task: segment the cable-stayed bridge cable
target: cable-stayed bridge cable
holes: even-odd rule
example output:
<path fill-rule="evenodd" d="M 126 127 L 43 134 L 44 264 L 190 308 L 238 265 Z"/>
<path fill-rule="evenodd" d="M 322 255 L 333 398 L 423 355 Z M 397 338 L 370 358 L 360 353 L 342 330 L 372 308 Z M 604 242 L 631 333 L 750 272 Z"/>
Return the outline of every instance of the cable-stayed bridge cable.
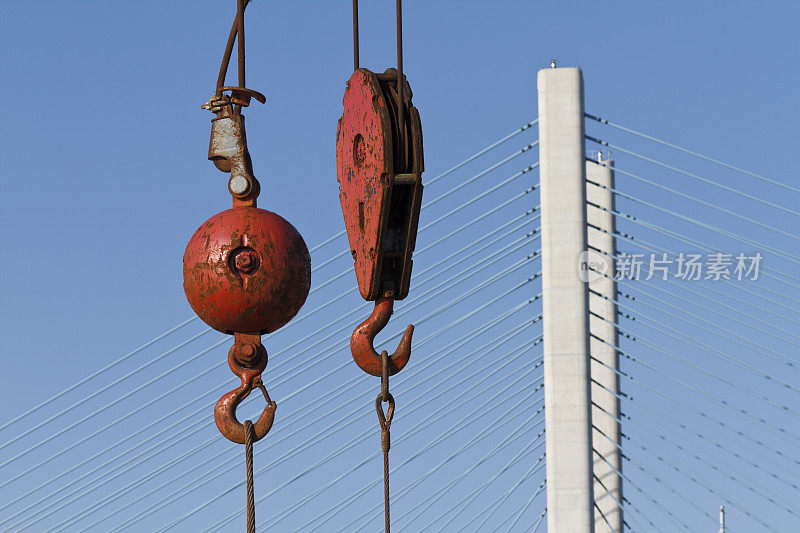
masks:
<path fill-rule="evenodd" d="M 796 188 L 788 185 L 781 182 L 746 170 L 688 149 L 679 146 L 657 138 L 593 115 L 586 113 L 585 116 L 600 123 L 608 125 L 625 132 L 630 133 L 688 154 L 741 173 L 789 190 L 800 193 L 800 188 Z"/>
<path fill-rule="evenodd" d="M 726 185 L 656 160 L 600 139 L 587 135 L 586 139 L 601 145 L 630 155 L 643 160 L 703 182 L 733 193 L 743 197 L 796 216 L 800 216 L 800 212 L 798 212 Z M 800 239 L 797 235 L 786 234 L 793 238 Z"/>

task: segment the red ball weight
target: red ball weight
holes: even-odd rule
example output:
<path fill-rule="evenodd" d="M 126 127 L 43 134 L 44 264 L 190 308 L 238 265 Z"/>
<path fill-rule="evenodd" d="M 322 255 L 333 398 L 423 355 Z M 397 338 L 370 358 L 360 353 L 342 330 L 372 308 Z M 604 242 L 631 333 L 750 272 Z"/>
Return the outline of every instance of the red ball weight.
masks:
<path fill-rule="evenodd" d="M 263 334 L 273 332 L 287 323 L 299 312 L 309 292 L 311 280 L 310 256 L 303 238 L 291 224 L 277 214 L 254 207 L 239 207 L 221 212 L 207 220 L 194 234 L 187 245 L 184 257 L 184 289 L 190 305 L 200 318 L 211 327 L 225 333 L 242 332 Z"/>

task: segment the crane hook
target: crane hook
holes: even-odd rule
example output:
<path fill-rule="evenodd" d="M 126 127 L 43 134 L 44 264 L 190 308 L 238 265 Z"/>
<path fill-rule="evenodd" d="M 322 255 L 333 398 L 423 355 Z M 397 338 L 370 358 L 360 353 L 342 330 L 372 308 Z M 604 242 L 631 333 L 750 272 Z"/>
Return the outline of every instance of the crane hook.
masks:
<path fill-rule="evenodd" d="M 362 370 L 371 375 L 379 377 L 382 375 L 382 357 L 375 349 L 373 345 L 375 335 L 385 327 L 393 311 L 394 293 L 388 290 L 384 296 L 377 299 L 373 310 L 369 318 L 363 322 L 356 328 L 351 336 L 350 346 L 353 359 Z M 411 342 L 414 326 L 408 325 L 396 350 L 389 358 L 389 375 L 394 375 L 404 368 L 410 358 L 411 350 Z"/>
<path fill-rule="evenodd" d="M 261 379 L 261 374 L 266 367 L 267 361 L 267 353 L 260 341 L 260 335 L 235 333 L 235 342 L 228 355 L 228 364 L 233 373 L 241 378 L 241 386 L 223 395 L 216 404 L 214 415 L 215 421 L 219 430 L 229 441 L 244 445 L 246 436 L 245 427 L 236 417 L 236 410 L 239 404 L 256 388 L 260 389 L 267 403 L 257 421 L 253 423 L 253 442 L 260 440 L 269 432 L 272 426 L 277 405 L 270 397 Z"/>

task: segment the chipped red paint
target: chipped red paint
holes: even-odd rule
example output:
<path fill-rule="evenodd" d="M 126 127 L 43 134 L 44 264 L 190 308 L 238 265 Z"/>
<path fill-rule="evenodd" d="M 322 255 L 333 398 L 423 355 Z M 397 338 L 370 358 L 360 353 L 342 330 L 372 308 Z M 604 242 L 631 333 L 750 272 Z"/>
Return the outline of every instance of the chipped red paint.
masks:
<path fill-rule="evenodd" d="M 361 295 L 366 299 L 373 299 L 375 281 L 378 275 L 381 251 L 380 247 L 385 229 L 384 219 L 380 215 L 389 199 L 390 190 L 388 179 L 393 170 L 392 138 L 389 114 L 377 77 L 366 69 L 355 70 L 348 83 L 343 100 L 344 112 L 339 122 L 337 133 L 337 176 L 340 186 L 340 200 L 344 216 L 350 248 L 355 262 L 356 274 Z"/>
<path fill-rule="evenodd" d="M 258 419 L 253 425 L 253 441 L 258 441 L 268 433 L 272 426 L 277 405 L 269 396 L 261 380 L 261 375 L 267 364 L 267 352 L 260 340 L 260 335 L 254 335 L 239 333 L 235 333 L 235 342 L 229 351 L 228 362 L 231 371 L 241 379 L 241 385 L 221 397 L 215 406 L 214 416 L 216 425 L 223 436 L 235 443 L 245 444 L 245 426 L 237 420 L 236 411 L 239 404 L 256 388 L 260 389 L 266 400 L 266 405 Z"/>
<path fill-rule="evenodd" d="M 363 322 L 354 330 L 350 341 L 351 353 L 355 362 L 364 372 L 378 377 L 382 376 L 382 356 L 373 348 L 374 336 L 386 326 L 393 311 L 394 296 L 389 292 L 389 296 L 377 299 L 373 310 L 369 318 Z M 414 329 L 414 325 L 408 325 L 396 350 L 388 359 L 388 375 L 394 375 L 403 369 L 410 359 L 411 342 Z"/>
<path fill-rule="evenodd" d="M 422 191 L 421 174 L 423 170 L 422 135 L 419 114 L 411 103 L 411 90 L 406 81 L 403 102 L 399 104 L 396 89 L 397 72 L 390 68 L 383 74 L 375 74 L 366 69 L 357 69 L 348 82 L 343 101 L 344 110 L 337 127 L 337 177 L 340 187 L 340 200 L 360 293 L 365 300 L 375 300 L 388 291 L 393 291 L 397 300 L 404 299 L 408 291 Z M 404 131 L 399 131 L 399 113 L 403 114 Z"/>
<path fill-rule="evenodd" d="M 227 333 L 240 332 L 265 334 L 274 331 L 286 324 L 295 316 L 304 303 L 310 288 L 310 256 L 303 238 L 291 224 L 277 214 L 254 207 L 236 207 L 222 212 L 210 218 L 197 230 L 189 242 L 184 255 L 184 289 L 190 305 L 202 320 L 215 329 Z"/>

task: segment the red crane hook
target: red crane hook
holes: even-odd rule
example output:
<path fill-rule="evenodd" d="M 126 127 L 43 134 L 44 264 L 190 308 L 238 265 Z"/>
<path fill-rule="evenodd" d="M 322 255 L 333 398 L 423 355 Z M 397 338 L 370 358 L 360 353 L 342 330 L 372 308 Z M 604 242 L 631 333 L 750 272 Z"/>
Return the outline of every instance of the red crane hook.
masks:
<path fill-rule="evenodd" d="M 267 353 L 260 341 L 260 335 L 235 333 L 235 342 L 228 355 L 228 363 L 230 368 L 241 380 L 241 386 L 223 395 L 218 401 L 215 407 L 214 418 L 219 431 L 230 441 L 241 444 L 245 443 L 245 426 L 236 418 L 236 410 L 239 404 L 256 388 L 260 389 L 266 400 L 267 404 L 258 419 L 253 425 L 254 442 L 264 437 L 271 430 L 277 405 L 269 396 L 261 380 L 261 374 L 267 365 Z"/>
<path fill-rule="evenodd" d="M 385 327 L 393 311 L 394 292 L 387 292 L 386 295 L 377 299 L 373 310 L 369 318 L 363 322 L 356 328 L 351 336 L 350 344 L 352 356 L 357 365 L 365 372 L 371 375 L 379 377 L 382 375 L 382 357 L 375 349 L 373 345 L 375 335 Z M 410 324 L 406 329 L 396 350 L 389 358 L 389 375 L 394 375 L 404 368 L 410 359 L 411 351 L 411 342 L 414 326 Z"/>

